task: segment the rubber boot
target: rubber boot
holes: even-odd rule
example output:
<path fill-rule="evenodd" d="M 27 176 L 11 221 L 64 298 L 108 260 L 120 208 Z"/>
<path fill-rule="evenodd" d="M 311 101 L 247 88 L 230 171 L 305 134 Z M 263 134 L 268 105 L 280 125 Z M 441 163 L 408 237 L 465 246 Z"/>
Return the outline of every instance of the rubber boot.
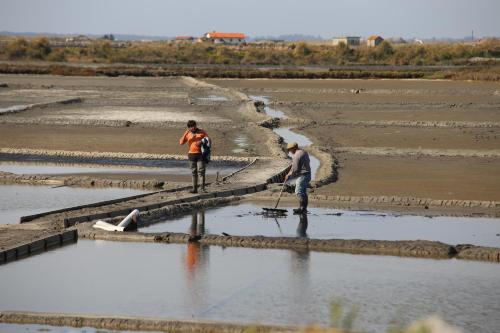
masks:
<path fill-rule="evenodd" d="M 307 214 L 308 202 L 308 196 L 306 195 L 305 194 L 302 208 L 302 214 Z"/>
<path fill-rule="evenodd" d="M 197 176 L 193 176 L 192 178 L 192 182 L 193 186 L 192 190 L 188 191 L 191 193 L 198 193 L 197 189 L 198 185 L 198 178 Z"/>
<path fill-rule="evenodd" d="M 201 176 L 201 187 L 200 192 L 205 193 L 206 193 L 205 186 L 205 176 Z"/>
<path fill-rule="evenodd" d="M 304 210 L 304 206 L 306 206 L 305 202 L 306 198 L 305 196 L 300 196 L 299 199 L 299 208 L 295 209 L 293 209 L 293 214 L 303 214 L 301 213 L 305 212 Z"/>

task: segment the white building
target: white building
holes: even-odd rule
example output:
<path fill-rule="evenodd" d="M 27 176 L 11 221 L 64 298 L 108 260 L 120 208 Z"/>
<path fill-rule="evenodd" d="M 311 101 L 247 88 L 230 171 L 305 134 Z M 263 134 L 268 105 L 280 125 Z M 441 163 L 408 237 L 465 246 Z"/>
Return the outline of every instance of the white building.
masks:
<path fill-rule="evenodd" d="M 352 36 L 346 36 L 344 37 L 339 37 L 333 38 L 332 43 L 335 46 L 340 45 L 338 44 L 342 43 L 348 46 L 355 46 L 360 45 L 360 37 Z"/>

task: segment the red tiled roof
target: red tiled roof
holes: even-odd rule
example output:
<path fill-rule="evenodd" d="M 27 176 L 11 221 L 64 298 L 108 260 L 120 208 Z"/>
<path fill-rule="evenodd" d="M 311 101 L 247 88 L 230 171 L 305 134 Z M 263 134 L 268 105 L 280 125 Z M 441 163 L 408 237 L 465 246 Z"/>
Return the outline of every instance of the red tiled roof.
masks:
<path fill-rule="evenodd" d="M 384 39 L 380 36 L 376 35 L 372 35 L 367 39 L 370 40 L 375 40 L 381 38 L 379 39 Z"/>
<path fill-rule="evenodd" d="M 241 33 L 232 33 L 214 32 L 210 32 L 206 34 L 207 39 L 208 38 L 231 38 L 244 39 L 246 38 L 245 34 Z"/>

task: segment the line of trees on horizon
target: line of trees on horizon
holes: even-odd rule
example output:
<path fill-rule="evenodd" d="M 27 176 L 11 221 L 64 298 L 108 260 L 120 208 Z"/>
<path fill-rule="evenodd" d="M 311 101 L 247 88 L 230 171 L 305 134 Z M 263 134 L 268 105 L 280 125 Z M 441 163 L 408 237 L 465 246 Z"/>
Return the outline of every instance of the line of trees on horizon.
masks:
<path fill-rule="evenodd" d="M 0 60 L 39 60 L 63 62 L 114 63 L 139 64 L 170 64 L 259 65 L 304 66 L 365 65 L 461 65 L 468 64 L 471 58 L 500 59 L 500 40 L 496 39 L 483 40 L 479 43 L 439 43 L 422 45 L 410 44 L 392 44 L 386 40 L 376 47 L 361 46 L 349 47 L 344 44 L 336 46 L 321 44 L 311 44 L 302 42 L 292 43 L 243 44 L 236 46 L 217 45 L 204 43 L 180 44 L 165 42 L 131 43 L 124 47 L 116 48 L 110 40 L 95 40 L 84 46 L 74 46 L 54 47 L 46 37 L 41 37 L 30 40 L 23 38 L 16 38 L 0 44 Z"/>

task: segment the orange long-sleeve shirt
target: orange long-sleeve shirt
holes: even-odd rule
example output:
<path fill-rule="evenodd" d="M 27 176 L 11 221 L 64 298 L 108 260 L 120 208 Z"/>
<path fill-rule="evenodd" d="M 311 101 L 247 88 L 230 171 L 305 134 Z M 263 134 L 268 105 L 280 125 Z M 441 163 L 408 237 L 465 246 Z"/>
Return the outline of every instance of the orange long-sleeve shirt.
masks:
<path fill-rule="evenodd" d="M 198 128 L 195 133 L 191 132 L 190 130 L 186 130 L 186 131 L 179 141 L 180 145 L 185 145 L 183 144 L 188 143 L 189 149 L 188 153 L 191 154 L 196 154 L 201 153 L 201 141 L 203 138 L 208 136 L 208 134 L 202 129 Z"/>

